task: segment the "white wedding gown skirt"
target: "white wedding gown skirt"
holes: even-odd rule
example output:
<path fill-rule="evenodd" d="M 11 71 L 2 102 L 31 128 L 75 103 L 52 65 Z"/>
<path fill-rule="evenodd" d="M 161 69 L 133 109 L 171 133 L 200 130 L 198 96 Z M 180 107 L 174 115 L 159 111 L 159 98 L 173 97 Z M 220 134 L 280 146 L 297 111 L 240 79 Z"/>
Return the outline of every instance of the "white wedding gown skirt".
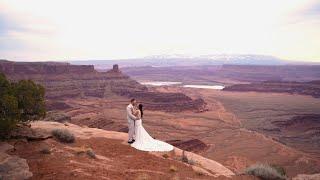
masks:
<path fill-rule="evenodd" d="M 131 146 L 139 150 L 144 151 L 171 151 L 173 150 L 173 146 L 165 142 L 153 139 L 144 128 L 142 125 L 142 121 L 141 119 L 135 121 L 135 142 L 131 144 Z"/>

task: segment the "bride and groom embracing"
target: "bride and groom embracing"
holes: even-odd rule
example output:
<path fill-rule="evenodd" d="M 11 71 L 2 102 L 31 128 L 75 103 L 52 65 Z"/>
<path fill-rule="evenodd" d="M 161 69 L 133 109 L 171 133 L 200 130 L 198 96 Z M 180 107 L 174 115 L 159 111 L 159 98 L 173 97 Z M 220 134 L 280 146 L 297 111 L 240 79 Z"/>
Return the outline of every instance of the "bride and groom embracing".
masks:
<path fill-rule="evenodd" d="M 137 102 L 135 99 L 131 99 L 130 103 L 126 108 L 128 124 L 129 126 L 129 130 L 128 134 L 129 136 L 128 143 L 133 147 L 139 150 L 146 151 L 169 151 L 173 150 L 173 146 L 165 142 L 157 140 L 151 137 L 148 133 L 144 128 L 142 124 L 143 112 L 143 105 L 141 104 L 137 104 Z"/>

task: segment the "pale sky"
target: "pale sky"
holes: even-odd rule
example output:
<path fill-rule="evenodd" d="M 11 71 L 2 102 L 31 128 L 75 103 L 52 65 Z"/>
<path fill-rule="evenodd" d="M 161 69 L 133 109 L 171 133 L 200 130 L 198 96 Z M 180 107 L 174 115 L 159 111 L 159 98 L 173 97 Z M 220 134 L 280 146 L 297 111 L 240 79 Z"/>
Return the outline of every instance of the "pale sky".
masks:
<path fill-rule="evenodd" d="M 0 59 L 31 61 L 105 59 L 118 59 L 133 58 L 163 54 L 185 54 L 200 55 L 225 53 L 236 54 L 257 54 L 270 55 L 288 60 L 311 61 L 320 62 L 320 0 L 0 0 Z"/>

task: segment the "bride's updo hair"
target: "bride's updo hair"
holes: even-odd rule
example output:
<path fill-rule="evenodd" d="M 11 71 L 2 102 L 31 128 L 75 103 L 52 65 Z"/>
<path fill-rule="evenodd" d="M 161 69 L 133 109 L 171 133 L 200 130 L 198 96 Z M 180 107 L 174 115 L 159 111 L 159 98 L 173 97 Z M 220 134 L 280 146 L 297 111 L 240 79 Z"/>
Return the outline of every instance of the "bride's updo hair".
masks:
<path fill-rule="evenodd" d="M 141 115 L 141 119 L 143 116 L 143 106 L 144 105 L 140 104 L 138 106 L 139 111 L 140 109 Z"/>

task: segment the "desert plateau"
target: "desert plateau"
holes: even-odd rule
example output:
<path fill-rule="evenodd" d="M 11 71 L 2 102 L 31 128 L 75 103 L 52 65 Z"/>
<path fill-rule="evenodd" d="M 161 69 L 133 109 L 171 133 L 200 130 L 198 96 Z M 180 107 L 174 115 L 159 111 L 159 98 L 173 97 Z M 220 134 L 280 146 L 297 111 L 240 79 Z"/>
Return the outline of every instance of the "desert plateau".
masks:
<path fill-rule="evenodd" d="M 244 170 L 249 166 L 259 163 L 275 164 L 284 168 L 289 178 L 299 177 L 305 174 L 316 174 L 320 172 L 319 115 L 320 102 L 317 97 L 286 92 L 268 92 L 235 90 L 229 91 L 237 83 L 231 84 L 229 79 L 222 90 L 185 87 L 180 84 L 165 85 L 161 86 L 143 85 L 138 83 L 147 79 L 132 78 L 122 72 L 121 67 L 115 65 L 110 69 L 103 72 L 96 71 L 92 65 L 74 65 L 66 63 L 18 63 L 7 61 L 0 61 L 0 71 L 6 74 L 10 80 L 31 79 L 43 85 L 46 89 L 46 98 L 47 114 L 45 118 L 38 122 L 31 123 L 32 132 L 16 135 L 17 139 L 2 143 L 2 147 L 10 147 L 6 156 L 12 156 L 27 160 L 28 168 L 33 175 L 31 179 L 51 179 L 77 178 L 84 179 L 90 177 L 94 174 L 96 179 L 108 178 L 115 179 L 125 179 L 129 177 L 165 179 L 175 178 L 216 179 L 254 179 L 253 176 L 243 175 Z M 145 105 L 144 125 L 153 138 L 165 141 L 175 146 L 176 150 L 164 156 L 165 153 L 153 153 L 139 152 L 126 145 L 126 140 L 128 129 L 125 114 L 125 107 L 133 96 Z M 70 145 L 56 142 L 49 132 L 58 127 L 69 129 L 76 137 L 76 142 Z M 182 152 L 186 152 L 192 163 L 184 163 L 178 160 Z M 97 159 L 92 159 L 85 156 L 87 149 L 91 149 L 97 153 Z M 50 155 L 43 155 L 40 151 L 44 148 L 50 149 Z M 183 84 L 200 84 L 187 79 Z M 138 161 L 138 156 L 149 160 L 144 162 Z M 136 163 L 132 168 L 127 165 L 133 162 Z M 171 165 L 178 170 L 170 170 Z M 120 159 L 128 156 L 129 160 Z M 152 79 L 148 75 L 149 81 L 158 79 Z M 34 140 L 28 136 L 36 136 Z M 242 84 L 250 85 L 247 81 Z M 100 169 L 94 168 L 98 165 Z M 66 172 L 67 167 L 71 168 Z"/>

